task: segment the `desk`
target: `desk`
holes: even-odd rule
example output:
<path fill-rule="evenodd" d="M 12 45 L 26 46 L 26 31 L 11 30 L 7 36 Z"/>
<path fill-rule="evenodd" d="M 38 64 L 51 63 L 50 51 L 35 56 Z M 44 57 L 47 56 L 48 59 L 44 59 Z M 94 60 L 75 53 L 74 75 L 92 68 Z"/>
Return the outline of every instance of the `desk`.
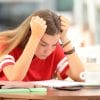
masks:
<path fill-rule="evenodd" d="M 93 89 L 88 88 L 84 88 L 80 90 L 76 91 L 66 91 L 58 90 L 51 88 L 49 88 L 47 94 L 43 95 L 28 93 L 24 94 L 26 93 L 22 94 L 17 94 L 19 93 L 15 94 L 0 94 L 0 100 L 100 100 L 100 89 L 95 89 L 91 88 Z"/>

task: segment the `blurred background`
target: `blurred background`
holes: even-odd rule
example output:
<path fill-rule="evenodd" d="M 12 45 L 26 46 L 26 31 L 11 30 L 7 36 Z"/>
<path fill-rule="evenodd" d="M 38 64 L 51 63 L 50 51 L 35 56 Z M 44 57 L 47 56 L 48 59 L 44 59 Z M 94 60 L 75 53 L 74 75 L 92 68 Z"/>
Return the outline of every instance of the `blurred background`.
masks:
<path fill-rule="evenodd" d="M 100 0 L 0 0 L 0 31 L 6 30 L 8 29 L 12 29 L 16 27 L 28 16 L 34 11 L 41 9 L 50 9 L 56 11 L 59 15 L 63 15 L 67 18 L 68 18 L 71 24 L 71 25 L 67 33 L 66 33 L 71 40 L 73 44 L 76 48 L 77 53 L 78 53 L 84 62 L 95 63 L 100 64 L 100 27 L 99 29 L 100 23 Z"/>

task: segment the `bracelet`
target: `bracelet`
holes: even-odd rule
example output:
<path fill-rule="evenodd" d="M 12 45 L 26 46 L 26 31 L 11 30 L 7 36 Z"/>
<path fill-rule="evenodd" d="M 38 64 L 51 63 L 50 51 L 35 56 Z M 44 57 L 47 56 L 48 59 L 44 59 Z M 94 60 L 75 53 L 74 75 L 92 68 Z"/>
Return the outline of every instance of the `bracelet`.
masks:
<path fill-rule="evenodd" d="M 64 52 L 64 54 L 69 55 L 75 52 L 75 48 L 73 47 L 71 50 Z"/>
<path fill-rule="evenodd" d="M 64 47 L 70 43 L 72 42 L 70 40 L 68 41 L 61 45 Z"/>

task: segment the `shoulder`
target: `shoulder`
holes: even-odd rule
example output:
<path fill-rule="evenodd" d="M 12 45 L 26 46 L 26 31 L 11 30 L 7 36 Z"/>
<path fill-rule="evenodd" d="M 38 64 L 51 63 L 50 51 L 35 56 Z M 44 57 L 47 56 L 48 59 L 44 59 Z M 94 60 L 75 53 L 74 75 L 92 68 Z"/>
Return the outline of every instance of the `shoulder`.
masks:
<path fill-rule="evenodd" d="M 12 55 L 15 59 L 16 61 L 18 59 L 22 52 L 22 49 L 19 47 L 17 47 L 13 49 L 9 54 L 10 55 Z"/>

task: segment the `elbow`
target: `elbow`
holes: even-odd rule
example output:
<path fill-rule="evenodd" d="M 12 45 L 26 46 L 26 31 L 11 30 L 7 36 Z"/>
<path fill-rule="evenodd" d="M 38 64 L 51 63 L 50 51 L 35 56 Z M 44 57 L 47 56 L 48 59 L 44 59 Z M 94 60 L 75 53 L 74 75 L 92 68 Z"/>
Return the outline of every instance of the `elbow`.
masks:
<path fill-rule="evenodd" d="M 7 77 L 8 81 L 22 81 L 24 78 L 20 76 L 16 76 L 14 75 L 10 77 Z"/>
<path fill-rule="evenodd" d="M 83 81 L 85 80 L 81 79 L 80 74 L 79 72 L 79 74 L 71 75 L 72 80 L 80 82 L 85 82 Z"/>
<path fill-rule="evenodd" d="M 73 80 L 76 81 L 80 82 L 84 82 L 83 78 L 82 80 L 80 76 L 81 72 L 77 73 L 70 73 L 69 77 Z M 83 72 L 83 71 L 82 70 L 82 72 Z"/>
<path fill-rule="evenodd" d="M 84 82 L 84 80 L 83 80 L 79 77 L 73 77 L 72 79 L 75 81 L 80 82 Z"/>
<path fill-rule="evenodd" d="M 26 74 L 24 74 L 18 70 L 12 69 L 15 67 L 13 66 L 8 66 L 10 67 L 5 67 L 3 70 L 4 75 L 5 75 L 7 80 L 10 81 L 22 81 L 24 78 Z"/>

